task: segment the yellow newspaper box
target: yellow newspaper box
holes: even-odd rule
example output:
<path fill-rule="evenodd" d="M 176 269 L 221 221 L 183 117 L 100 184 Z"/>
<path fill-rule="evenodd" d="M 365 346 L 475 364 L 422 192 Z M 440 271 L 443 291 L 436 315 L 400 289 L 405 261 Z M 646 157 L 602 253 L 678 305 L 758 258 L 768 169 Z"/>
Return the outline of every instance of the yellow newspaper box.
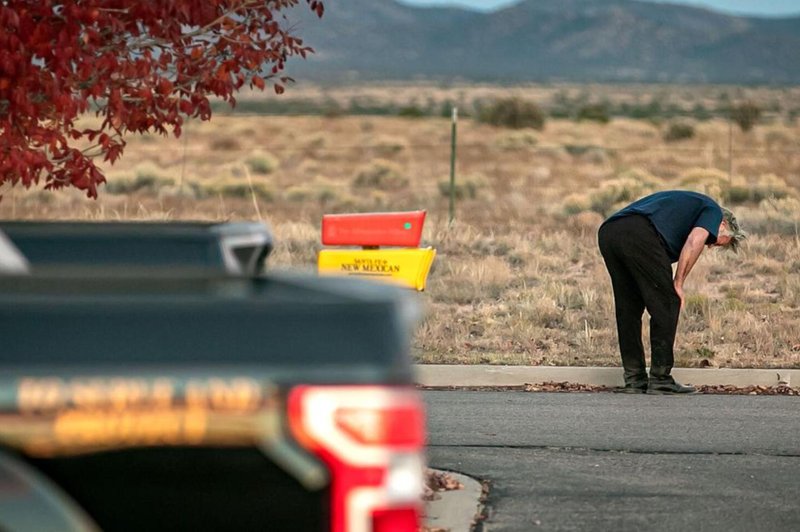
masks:
<path fill-rule="evenodd" d="M 428 274 L 436 254 L 433 248 L 353 249 L 324 249 L 319 252 L 318 261 L 318 270 L 321 275 L 337 275 L 366 277 L 396 283 L 406 287 L 421 291 L 425 289 Z"/>

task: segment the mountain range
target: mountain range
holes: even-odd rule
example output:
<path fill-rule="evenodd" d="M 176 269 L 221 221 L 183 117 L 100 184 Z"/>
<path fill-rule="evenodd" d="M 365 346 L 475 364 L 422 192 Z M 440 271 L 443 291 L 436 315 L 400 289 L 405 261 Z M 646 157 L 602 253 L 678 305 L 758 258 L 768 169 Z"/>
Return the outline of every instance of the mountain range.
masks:
<path fill-rule="evenodd" d="M 722 83 L 753 84 L 795 84 L 800 82 L 800 18 L 761 18 L 730 15 L 690 6 L 626 0 L 525 0 L 504 9 L 486 13 L 457 8 L 412 7 L 392 0 L 326 0 L 324 18 L 318 19 L 304 6 L 287 14 L 297 33 L 317 52 L 307 60 L 291 60 L 289 73 L 306 79 L 336 81 L 429 79 L 504 82 L 524 81 Z"/>

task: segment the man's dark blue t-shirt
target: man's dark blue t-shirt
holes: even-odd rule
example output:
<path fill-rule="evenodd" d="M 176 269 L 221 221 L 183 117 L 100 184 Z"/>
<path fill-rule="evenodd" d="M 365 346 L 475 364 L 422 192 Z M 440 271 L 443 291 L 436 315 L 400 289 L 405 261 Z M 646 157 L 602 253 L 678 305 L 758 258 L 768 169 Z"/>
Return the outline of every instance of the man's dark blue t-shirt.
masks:
<path fill-rule="evenodd" d="M 689 234 L 694 227 L 701 227 L 707 230 L 710 234 L 705 244 L 712 244 L 716 242 L 719 228 L 723 218 L 722 209 L 716 202 L 709 197 L 699 193 L 686 191 L 666 191 L 655 193 L 638 200 L 609 217 L 603 225 L 613 220 L 632 215 L 642 215 L 648 218 L 662 238 L 668 255 L 673 263 L 678 260 L 680 253 Z"/>

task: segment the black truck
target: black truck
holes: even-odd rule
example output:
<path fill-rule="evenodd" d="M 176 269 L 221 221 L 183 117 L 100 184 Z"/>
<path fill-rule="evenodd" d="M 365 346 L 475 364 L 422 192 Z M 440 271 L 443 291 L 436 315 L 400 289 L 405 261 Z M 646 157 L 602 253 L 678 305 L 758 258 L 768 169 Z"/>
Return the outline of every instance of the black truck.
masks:
<path fill-rule="evenodd" d="M 0 531 L 168 530 L 415 531 L 419 528 L 425 431 L 422 401 L 413 386 L 408 341 L 417 311 L 412 296 L 396 288 L 354 280 L 270 272 L 256 276 L 178 268 L 145 270 L 122 264 L 86 275 L 13 271 L 0 275 Z"/>
<path fill-rule="evenodd" d="M 273 247 L 272 235 L 264 224 L 253 222 L 223 223 L 205 222 L 172 222 L 0 221 L 0 228 L 25 257 L 34 271 L 45 271 L 64 268 L 101 269 L 128 267 L 163 269 L 167 268 L 194 269 L 202 271 L 221 271 L 233 274 L 255 275 L 263 271 L 266 259 Z"/>

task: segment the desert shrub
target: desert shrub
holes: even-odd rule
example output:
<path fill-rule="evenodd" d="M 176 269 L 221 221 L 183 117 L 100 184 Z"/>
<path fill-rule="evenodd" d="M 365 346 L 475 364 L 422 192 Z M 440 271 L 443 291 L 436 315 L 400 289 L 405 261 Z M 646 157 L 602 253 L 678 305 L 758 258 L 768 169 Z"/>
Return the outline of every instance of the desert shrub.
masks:
<path fill-rule="evenodd" d="M 515 151 L 527 149 L 536 146 L 538 139 L 536 135 L 529 131 L 514 131 L 499 135 L 495 141 L 495 145 L 502 150 Z"/>
<path fill-rule="evenodd" d="M 608 216 L 621 207 L 626 204 L 653 191 L 653 187 L 650 185 L 629 177 L 623 177 L 605 182 L 589 194 L 590 209 L 595 212 L 604 216 Z"/>
<path fill-rule="evenodd" d="M 596 164 L 603 164 L 607 162 L 609 158 L 609 151 L 602 147 L 589 144 L 565 144 L 564 148 L 566 152 L 575 157 L 579 158 L 584 162 Z"/>
<path fill-rule="evenodd" d="M 597 189 L 591 193 L 589 198 L 591 210 L 605 216 L 609 215 L 616 210 L 615 207 L 621 203 L 631 201 L 634 195 L 633 191 L 637 185 L 635 182 L 628 180 L 622 181 L 616 180 L 604 183 Z"/>
<path fill-rule="evenodd" d="M 731 184 L 722 190 L 721 200 L 729 204 L 740 204 L 749 201 L 751 198 L 751 191 L 746 185 L 740 184 Z"/>
<path fill-rule="evenodd" d="M 439 110 L 439 116 L 443 118 L 451 118 L 452 114 L 452 110 L 456 105 L 452 100 L 446 100 L 441 103 Z"/>
<path fill-rule="evenodd" d="M 757 212 L 748 214 L 743 223 L 745 231 L 756 234 L 774 234 L 797 237 L 800 233 L 800 200 L 792 197 L 778 199 L 768 199 L 761 201 Z"/>
<path fill-rule="evenodd" d="M 275 192 L 269 183 L 257 180 L 249 181 L 243 178 L 222 178 L 216 180 L 210 181 L 204 185 L 205 190 L 212 195 L 221 195 L 226 197 L 239 198 L 249 198 L 255 195 L 258 199 L 269 202 L 275 200 Z"/>
<path fill-rule="evenodd" d="M 369 96 L 359 96 L 351 98 L 347 108 L 346 113 L 350 115 L 363 115 L 386 116 L 396 114 L 396 106 L 393 104 L 387 104 Z"/>
<path fill-rule="evenodd" d="M 731 107 L 730 112 L 730 117 L 740 128 L 744 132 L 751 130 L 757 123 L 761 115 L 761 110 L 759 106 L 752 102 L 748 101 Z"/>
<path fill-rule="evenodd" d="M 479 121 L 493 125 L 517 129 L 526 128 L 532 128 L 538 130 L 543 130 L 545 123 L 545 115 L 542 111 L 535 103 L 515 97 L 501 99 L 495 100 L 487 106 L 480 108 L 479 115 Z"/>
<path fill-rule="evenodd" d="M 345 114 L 345 110 L 340 103 L 335 100 L 331 98 L 326 98 L 322 105 L 321 113 L 324 117 L 333 119 L 341 117 Z"/>
<path fill-rule="evenodd" d="M 353 204 L 354 200 L 343 188 L 341 185 L 323 176 L 317 176 L 313 181 L 309 183 L 291 186 L 285 190 L 283 197 L 288 201 L 294 203 L 315 202 L 325 206 L 338 205 L 348 205 Z"/>
<path fill-rule="evenodd" d="M 780 130 L 770 130 L 765 136 L 765 142 L 768 147 L 787 147 L 792 145 L 793 139 L 791 135 L 784 131 Z"/>
<path fill-rule="evenodd" d="M 320 131 L 311 135 L 305 139 L 306 148 L 310 150 L 318 150 L 327 147 L 329 140 L 329 136 L 325 133 Z"/>
<path fill-rule="evenodd" d="M 778 290 L 781 295 L 781 299 L 788 305 L 794 308 L 800 307 L 800 277 L 795 275 L 793 276 L 783 276 L 778 283 Z"/>
<path fill-rule="evenodd" d="M 604 220 L 604 217 L 597 213 L 587 210 L 569 215 L 567 216 L 565 227 L 568 231 L 574 234 L 584 235 L 596 233 L 597 230 Z"/>
<path fill-rule="evenodd" d="M 313 199 L 314 192 L 313 187 L 306 185 L 294 185 L 289 187 L 284 191 L 283 196 L 287 201 L 294 203 L 302 203 L 310 201 Z"/>
<path fill-rule="evenodd" d="M 592 147 L 583 154 L 581 155 L 580 160 L 586 163 L 597 164 L 604 164 L 608 163 L 611 156 L 614 152 L 600 147 Z"/>
<path fill-rule="evenodd" d="M 503 258 L 492 256 L 472 257 L 457 261 L 446 261 L 441 266 L 441 273 L 431 279 L 431 292 L 435 302 L 467 304 L 501 297 L 508 287 L 514 276 L 511 268 Z M 455 278 L 459 282 L 452 282 Z"/>
<path fill-rule="evenodd" d="M 105 190 L 110 194 L 114 195 L 129 194 L 141 190 L 133 176 L 125 174 L 120 175 L 108 176 L 105 185 Z"/>
<path fill-rule="evenodd" d="M 574 193 L 567 196 L 562 203 L 562 208 L 565 215 L 573 215 L 587 211 L 591 208 L 591 200 L 587 194 Z"/>
<path fill-rule="evenodd" d="M 570 215 L 585 211 L 592 211 L 603 216 L 607 216 L 628 203 L 660 188 L 664 184 L 661 180 L 644 170 L 636 168 L 632 168 L 622 172 L 614 179 L 603 182 L 600 186 L 583 194 L 576 193 L 566 197 L 562 205 L 565 214 Z"/>
<path fill-rule="evenodd" d="M 174 185 L 175 181 L 174 179 L 164 174 L 162 169 L 150 163 L 143 163 L 134 168 L 134 175 L 123 175 L 109 179 L 106 185 L 106 190 L 111 194 L 124 194 L 144 191 L 153 192 L 158 190 L 159 188 Z"/>
<path fill-rule="evenodd" d="M 548 112 L 548 116 L 553 119 L 568 119 L 572 117 L 571 111 L 567 108 L 559 106 L 553 106 L 555 107 L 550 107 Z"/>
<path fill-rule="evenodd" d="M 212 139 L 209 146 L 211 150 L 218 151 L 236 151 L 241 149 L 241 145 L 238 140 L 234 137 L 230 136 L 223 136 L 221 137 Z"/>
<path fill-rule="evenodd" d="M 581 107 L 578 111 L 576 118 L 580 121 L 584 120 L 597 122 L 605 124 L 609 122 L 611 118 L 609 111 L 608 106 L 604 104 L 590 104 Z"/>
<path fill-rule="evenodd" d="M 722 302 L 721 309 L 725 311 L 744 311 L 749 308 L 747 304 L 738 297 L 734 296 L 730 296 L 726 295 L 726 298 Z"/>
<path fill-rule="evenodd" d="M 456 177 L 454 185 L 454 193 L 456 199 L 477 199 L 481 190 L 485 188 L 488 184 L 484 176 L 477 174 Z M 449 197 L 450 193 L 450 178 L 438 181 L 438 189 L 441 196 Z"/>
<path fill-rule="evenodd" d="M 542 160 L 548 159 L 552 161 L 557 161 L 568 162 L 570 159 L 569 155 L 563 145 L 550 143 L 542 143 L 537 146 L 536 151 L 537 159 Z"/>
<path fill-rule="evenodd" d="M 185 180 L 182 184 L 178 184 L 165 186 L 158 189 L 157 196 L 160 200 L 169 198 L 176 199 L 186 199 L 191 200 L 208 198 L 210 191 L 202 183 L 194 180 Z"/>
<path fill-rule="evenodd" d="M 693 138 L 695 134 L 695 129 L 693 125 L 685 122 L 672 122 L 667 128 L 663 135 L 663 139 L 667 142 L 671 142 Z"/>
<path fill-rule="evenodd" d="M 317 255 L 322 246 L 319 239 L 318 228 L 302 223 L 279 224 L 275 229 L 276 234 L 281 236 L 276 239 L 275 249 L 270 256 L 270 264 L 275 264 L 283 267 L 290 266 L 305 266 L 316 263 Z"/>
<path fill-rule="evenodd" d="M 257 174 L 269 174 L 279 167 L 279 161 L 275 156 L 270 153 L 261 151 L 254 151 L 246 160 L 245 162 L 250 171 Z"/>
<path fill-rule="evenodd" d="M 372 144 L 373 147 L 380 156 L 385 157 L 396 155 L 409 148 L 409 144 L 406 138 L 390 136 L 378 136 Z"/>
<path fill-rule="evenodd" d="M 757 202 L 770 198 L 777 199 L 783 199 L 790 195 L 791 190 L 785 180 L 774 174 L 764 174 L 758 178 L 751 188 L 750 195 L 751 200 Z"/>
<path fill-rule="evenodd" d="M 596 295 L 593 291 L 578 287 L 565 285 L 559 285 L 555 294 L 555 300 L 557 307 L 563 310 L 570 311 L 578 310 L 591 307 L 594 299 Z"/>
<path fill-rule="evenodd" d="M 725 295 L 725 299 L 742 299 L 745 295 L 746 286 L 742 284 L 727 284 L 723 285 L 719 288 L 720 292 Z"/>
<path fill-rule="evenodd" d="M 705 295 L 701 294 L 687 294 L 685 297 L 685 305 L 684 310 L 689 316 L 693 316 L 701 319 L 706 320 L 710 317 L 711 305 L 709 298 Z"/>
<path fill-rule="evenodd" d="M 546 329 L 563 329 L 565 326 L 565 312 L 559 308 L 555 301 L 547 297 L 543 297 L 531 304 L 526 317 L 533 325 Z"/>
<path fill-rule="evenodd" d="M 697 120 L 704 121 L 711 119 L 713 117 L 713 113 L 709 110 L 701 103 L 696 103 L 692 109 L 691 113 L 692 117 Z"/>
<path fill-rule="evenodd" d="M 621 172 L 617 177 L 624 179 L 632 179 L 640 183 L 649 189 L 652 189 L 664 186 L 663 180 L 644 169 L 636 167 L 629 168 Z"/>
<path fill-rule="evenodd" d="M 712 184 L 716 186 L 728 180 L 728 174 L 721 170 L 715 168 L 701 167 L 695 167 L 684 172 L 680 177 L 680 184 L 685 186 L 688 185 L 705 185 Z"/>
<path fill-rule="evenodd" d="M 484 257 L 489 256 L 508 256 L 513 250 L 513 246 L 507 242 L 497 237 L 484 237 L 475 239 L 471 246 L 469 246 L 472 254 Z"/>
<path fill-rule="evenodd" d="M 409 179 L 402 174 L 400 166 L 390 161 L 378 159 L 361 168 L 352 183 L 355 188 L 374 188 L 380 190 L 397 190 L 406 188 L 409 183 Z"/>
<path fill-rule="evenodd" d="M 322 204 L 326 204 L 339 203 L 345 200 L 347 195 L 340 184 L 333 181 L 323 176 L 316 176 L 311 185 L 314 191 L 314 199 Z"/>
<path fill-rule="evenodd" d="M 693 168 L 683 173 L 680 178 L 679 182 L 682 188 L 706 194 L 725 202 L 734 203 L 740 203 L 749 197 L 749 191 L 744 181 L 740 177 L 736 177 L 732 183 L 727 173 L 714 168 Z"/>
<path fill-rule="evenodd" d="M 160 168 L 151 163 L 142 163 L 135 167 L 134 172 L 136 181 L 144 186 L 150 186 L 162 183 L 169 183 L 173 181 L 170 177 L 166 176 Z"/>
<path fill-rule="evenodd" d="M 623 107 L 623 112 L 632 119 L 651 120 L 656 120 L 663 116 L 664 111 L 663 111 L 661 103 L 656 97 L 652 97 L 648 103 L 639 103 L 631 104 L 624 108 Z"/>
<path fill-rule="evenodd" d="M 317 200 L 321 203 L 326 204 L 336 201 L 340 195 L 335 184 L 328 182 L 316 181 L 314 185 Z"/>
<path fill-rule="evenodd" d="M 426 111 L 414 104 L 409 104 L 411 105 L 404 106 L 399 109 L 397 113 L 398 116 L 406 118 L 419 118 L 423 117 L 427 115 Z"/>
<path fill-rule="evenodd" d="M 771 276 L 775 276 L 784 270 L 785 264 L 782 262 L 766 256 L 761 256 L 753 258 L 749 261 L 750 265 L 755 273 Z"/>
<path fill-rule="evenodd" d="M 579 156 L 584 154 L 596 147 L 589 144 L 565 144 L 564 149 L 571 155 L 575 156 Z"/>
<path fill-rule="evenodd" d="M 767 174 L 763 175 L 753 182 L 749 183 L 740 176 L 734 176 L 732 180 L 727 173 L 711 168 L 696 168 L 683 173 L 680 182 L 683 187 L 710 195 L 726 203 L 737 204 L 748 202 L 759 202 L 767 198 L 780 199 L 791 195 L 791 189 L 783 179 L 773 174 Z"/>

